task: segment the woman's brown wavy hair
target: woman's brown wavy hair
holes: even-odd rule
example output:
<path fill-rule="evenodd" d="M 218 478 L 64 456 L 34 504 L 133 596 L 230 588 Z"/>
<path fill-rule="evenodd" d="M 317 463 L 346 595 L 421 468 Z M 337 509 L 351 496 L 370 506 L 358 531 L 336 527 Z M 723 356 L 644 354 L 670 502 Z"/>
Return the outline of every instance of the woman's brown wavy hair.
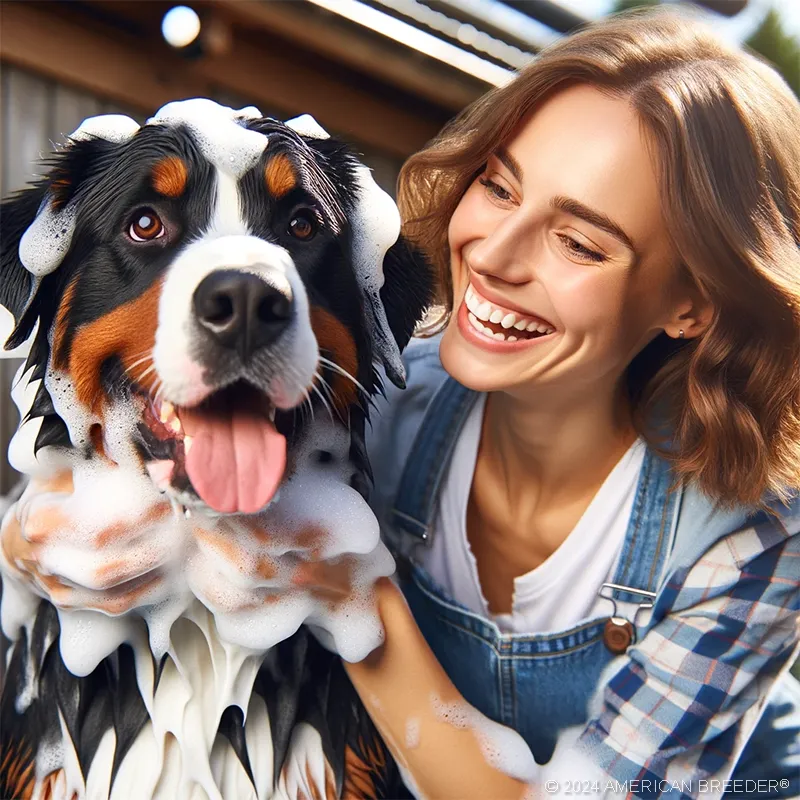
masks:
<path fill-rule="evenodd" d="M 680 342 L 662 333 L 636 356 L 626 374 L 637 429 L 672 465 L 678 480 L 692 481 L 722 508 L 742 504 L 764 508 L 767 502 L 788 501 L 800 488 L 800 103 L 776 72 L 752 55 L 721 42 L 703 24 L 671 9 L 613 16 L 559 42 L 539 54 L 512 82 L 485 95 L 449 123 L 435 140 L 405 164 L 399 178 L 398 196 L 407 234 L 430 255 L 438 274 L 445 322 L 453 303 L 447 239 L 447 225 L 463 194 L 495 150 L 508 139 L 525 116 L 555 92 L 574 84 L 589 84 L 632 102 L 647 131 L 658 172 L 665 221 L 684 272 L 714 305 L 713 323 L 699 338 Z M 668 448 L 646 422 L 665 416 L 674 437 Z"/>

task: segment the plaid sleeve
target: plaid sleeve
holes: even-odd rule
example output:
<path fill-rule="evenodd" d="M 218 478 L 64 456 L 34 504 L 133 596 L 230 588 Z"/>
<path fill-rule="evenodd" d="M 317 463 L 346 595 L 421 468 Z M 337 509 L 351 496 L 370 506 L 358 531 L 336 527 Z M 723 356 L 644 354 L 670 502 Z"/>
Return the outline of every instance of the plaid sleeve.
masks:
<path fill-rule="evenodd" d="M 670 798 L 698 797 L 701 781 L 727 781 L 765 705 L 770 689 L 798 653 L 800 621 L 800 513 L 781 522 L 767 521 L 724 536 L 695 563 L 672 574 L 657 599 L 649 629 L 639 643 L 629 649 L 616 673 L 602 689 L 601 705 L 581 735 L 577 746 L 612 779 L 638 788 L 627 797 Z M 703 791 L 703 800 L 723 794 Z"/>

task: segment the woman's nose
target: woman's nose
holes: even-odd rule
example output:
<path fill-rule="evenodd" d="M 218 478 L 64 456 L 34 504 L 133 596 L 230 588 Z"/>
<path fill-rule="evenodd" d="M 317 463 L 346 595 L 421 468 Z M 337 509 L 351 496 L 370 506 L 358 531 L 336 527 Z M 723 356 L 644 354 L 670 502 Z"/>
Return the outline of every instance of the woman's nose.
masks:
<path fill-rule="evenodd" d="M 531 281 L 535 276 L 534 264 L 536 253 L 535 235 L 529 226 L 515 225 L 509 220 L 500 224 L 479 240 L 468 254 L 468 262 L 471 269 L 483 277 L 494 278 L 508 283 L 521 284 Z"/>

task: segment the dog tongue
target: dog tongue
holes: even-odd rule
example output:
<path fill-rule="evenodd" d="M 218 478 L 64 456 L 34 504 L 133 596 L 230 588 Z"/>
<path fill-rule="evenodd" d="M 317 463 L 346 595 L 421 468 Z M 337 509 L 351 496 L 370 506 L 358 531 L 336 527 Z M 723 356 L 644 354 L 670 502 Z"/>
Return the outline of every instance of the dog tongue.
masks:
<path fill-rule="evenodd" d="M 286 460 L 286 440 L 265 417 L 251 410 L 232 409 L 232 413 L 221 415 L 182 408 L 180 416 L 185 435 L 194 437 L 186 457 L 186 471 L 196 492 L 210 508 L 223 513 L 254 513 L 265 507 L 276 493 L 284 472 Z"/>

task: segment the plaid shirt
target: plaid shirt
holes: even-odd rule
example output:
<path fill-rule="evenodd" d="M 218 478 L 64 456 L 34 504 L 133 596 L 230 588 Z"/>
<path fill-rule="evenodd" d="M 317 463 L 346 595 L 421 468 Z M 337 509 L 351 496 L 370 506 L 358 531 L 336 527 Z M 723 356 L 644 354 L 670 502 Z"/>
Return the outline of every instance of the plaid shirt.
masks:
<path fill-rule="evenodd" d="M 615 675 L 602 687 L 602 707 L 579 736 L 579 750 L 602 768 L 606 776 L 624 786 L 620 796 L 656 798 L 666 796 L 674 798 L 719 796 L 763 710 L 770 690 L 800 652 L 800 500 L 780 519 L 765 519 L 721 538 L 691 566 L 672 573 L 656 599 L 648 632 L 638 644 L 629 649 Z"/>

